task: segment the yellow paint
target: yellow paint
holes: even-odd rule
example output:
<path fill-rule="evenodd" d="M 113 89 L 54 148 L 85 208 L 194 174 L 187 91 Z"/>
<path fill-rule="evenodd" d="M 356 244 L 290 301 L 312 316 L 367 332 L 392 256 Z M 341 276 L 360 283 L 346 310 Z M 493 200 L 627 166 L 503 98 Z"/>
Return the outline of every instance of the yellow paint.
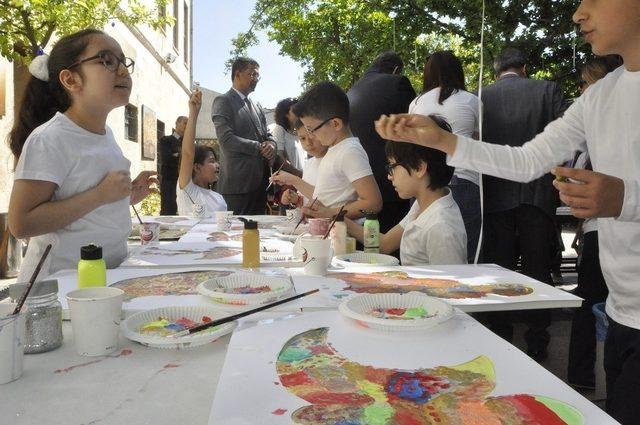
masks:
<path fill-rule="evenodd" d="M 382 385 L 376 384 L 370 381 L 364 380 L 358 380 L 356 383 L 357 387 L 365 393 L 373 398 L 376 402 L 381 403 L 387 403 L 387 400 L 384 388 Z"/>
<path fill-rule="evenodd" d="M 450 369 L 461 371 L 468 371 L 480 374 L 491 380 L 493 382 L 495 382 L 495 372 L 492 361 L 486 356 L 482 355 L 477 357 L 470 361 L 459 365 L 450 367 Z"/>

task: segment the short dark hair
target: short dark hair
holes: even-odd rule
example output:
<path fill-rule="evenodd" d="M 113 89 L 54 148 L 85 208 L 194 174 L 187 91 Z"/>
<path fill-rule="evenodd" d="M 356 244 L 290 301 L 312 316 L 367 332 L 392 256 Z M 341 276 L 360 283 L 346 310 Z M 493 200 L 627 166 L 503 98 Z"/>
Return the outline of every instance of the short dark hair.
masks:
<path fill-rule="evenodd" d="M 430 56 L 425 64 L 423 75 L 423 94 L 435 88 L 440 87 L 440 92 L 438 102 L 440 105 L 453 94 L 460 90 L 466 90 L 463 68 L 461 62 L 452 51 L 437 51 Z"/>
<path fill-rule="evenodd" d="M 502 72 L 512 68 L 519 69 L 526 65 L 526 60 L 524 54 L 519 49 L 513 48 L 506 48 L 498 55 L 494 61 L 493 65 L 495 74 L 498 75 Z"/>
<path fill-rule="evenodd" d="M 326 120 L 332 118 L 338 118 L 342 120 L 345 126 L 349 124 L 349 101 L 347 95 L 340 87 L 333 83 L 328 81 L 319 83 L 310 88 L 299 100 L 293 107 L 294 114 L 300 118 L 311 117 L 322 120 Z"/>
<path fill-rule="evenodd" d="M 446 153 L 438 150 L 411 143 L 397 142 L 388 141 L 385 147 L 385 151 L 387 158 L 392 158 L 410 172 L 412 170 L 418 170 L 422 162 L 427 163 L 427 171 L 430 177 L 430 183 L 428 187 L 433 190 L 445 187 L 449 184 L 454 172 L 454 168 L 446 164 Z M 452 131 L 450 126 L 444 118 L 436 115 L 428 115 L 441 128 L 449 132 Z"/>
<path fill-rule="evenodd" d="M 275 123 L 283 127 L 287 131 L 293 130 L 288 120 L 287 115 L 291 108 L 298 100 L 291 98 L 285 98 L 278 102 L 275 109 Z"/>
<path fill-rule="evenodd" d="M 401 73 L 404 66 L 403 61 L 399 54 L 394 51 L 390 50 L 381 53 L 374 59 L 371 65 L 371 68 L 383 73 L 392 74 L 395 70 L 399 73 Z"/>
<path fill-rule="evenodd" d="M 237 72 L 241 72 L 247 69 L 251 65 L 256 66 L 254 67 L 259 67 L 259 63 L 255 60 L 251 58 L 247 57 L 238 57 L 233 61 L 231 71 L 231 80 L 233 81 Z"/>

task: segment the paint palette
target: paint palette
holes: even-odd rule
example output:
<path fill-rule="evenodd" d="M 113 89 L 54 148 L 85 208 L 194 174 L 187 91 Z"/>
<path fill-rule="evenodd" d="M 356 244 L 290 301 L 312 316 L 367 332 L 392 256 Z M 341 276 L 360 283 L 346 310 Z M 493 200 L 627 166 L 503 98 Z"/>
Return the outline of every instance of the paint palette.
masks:
<path fill-rule="evenodd" d="M 124 336 L 131 340 L 150 347 L 168 349 L 182 349 L 195 347 L 209 343 L 233 331 L 237 325 L 237 322 L 226 323 L 203 331 L 177 338 L 170 337 L 170 329 L 172 325 L 182 325 L 194 323 L 201 323 L 204 317 L 214 320 L 222 316 L 221 312 L 212 307 L 202 306 L 173 306 L 144 311 L 134 314 L 121 323 L 121 329 Z M 156 327 L 156 332 L 147 332 L 144 328 Z M 167 322 L 166 326 L 161 326 L 165 321 Z M 160 327 L 162 327 L 164 331 L 160 331 Z"/>
<path fill-rule="evenodd" d="M 353 320 L 360 326 L 389 331 L 401 331 L 424 330 L 437 325 L 451 318 L 454 313 L 453 307 L 445 302 L 417 292 L 412 292 L 405 294 L 388 293 L 374 294 L 360 294 L 341 303 L 338 310 L 345 316 Z"/>
<path fill-rule="evenodd" d="M 227 276 L 211 279 L 204 282 L 198 285 L 197 290 L 200 294 L 208 297 L 217 303 L 239 306 L 259 305 L 269 303 L 287 295 L 292 291 L 293 285 L 291 281 L 288 277 L 276 276 L 268 276 L 260 273 L 238 272 Z"/>
<path fill-rule="evenodd" d="M 395 266 L 399 265 L 399 260 L 393 256 L 376 253 L 355 252 L 353 253 L 338 255 L 334 257 L 334 262 L 339 265 L 345 266 L 350 265 L 370 265 L 391 266 Z"/>

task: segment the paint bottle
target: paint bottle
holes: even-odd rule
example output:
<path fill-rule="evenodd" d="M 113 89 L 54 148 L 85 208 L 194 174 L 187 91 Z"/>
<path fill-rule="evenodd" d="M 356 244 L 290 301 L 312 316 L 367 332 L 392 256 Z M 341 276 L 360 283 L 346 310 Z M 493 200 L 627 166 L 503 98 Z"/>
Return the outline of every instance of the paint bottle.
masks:
<path fill-rule="evenodd" d="M 380 227 L 377 215 L 377 213 L 371 212 L 365 212 L 364 233 L 364 253 L 379 253 L 380 241 Z"/>
<path fill-rule="evenodd" d="M 106 264 L 102 255 L 102 248 L 93 244 L 81 247 L 81 259 L 78 263 L 78 287 L 80 288 L 106 286 Z"/>
<path fill-rule="evenodd" d="M 343 210 L 339 215 L 332 217 L 335 219 L 335 223 L 331 231 L 331 238 L 334 255 L 341 255 L 347 253 L 347 229 L 346 224 L 344 221 L 344 217 L 347 212 Z"/>
<path fill-rule="evenodd" d="M 244 222 L 244 229 L 242 238 L 243 268 L 256 268 L 260 267 L 260 241 L 258 227 L 258 223 L 252 220 L 248 220 L 241 217 L 239 219 Z"/>

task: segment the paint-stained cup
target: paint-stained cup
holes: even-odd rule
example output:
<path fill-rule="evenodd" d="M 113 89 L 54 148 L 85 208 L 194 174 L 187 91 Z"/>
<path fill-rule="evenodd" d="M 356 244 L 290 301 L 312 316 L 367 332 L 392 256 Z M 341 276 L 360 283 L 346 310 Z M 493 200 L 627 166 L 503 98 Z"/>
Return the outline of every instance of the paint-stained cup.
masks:
<path fill-rule="evenodd" d="M 197 203 L 193 203 L 192 208 L 192 213 L 193 217 L 198 218 L 204 218 L 205 216 L 205 208 L 203 204 Z"/>
<path fill-rule="evenodd" d="M 215 214 L 216 224 L 219 230 L 229 230 L 231 227 L 231 218 L 233 215 L 233 211 L 216 211 Z"/>
<path fill-rule="evenodd" d="M 302 252 L 302 257 L 304 264 L 305 262 L 304 269 L 305 274 L 323 276 L 327 274 L 327 271 L 332 259 L 331 241 L 330 238 L 322 239 L 322 237 L 313 235 L 303 235 L 299 238 L 300 248 Z"/>
<path fill-rule="evenodd" d="M 84 356 L 100 356 L 109 354 L 118 348 L 118 338 L 124 293 L 121 289 L 109 287 L 95 287 L 72 291 L 67 294 L 74 340 L 77 353 Z"/>
<path fill-rule="evenodd" d="M 146 222 L 139 225 L 140 236 L 141 244 L 145 245 L 158 243 L 160 239 L 160 230 L 161 224 L 156 222 Z"/>
<path fill-rule="evenodd" d="M 26 308 L 24 306 L 21 314 L 8 316 L 16 307 L 16 303 L 7 303 L 5 304 L 0 304 L 0 384 L 8 383 L 17 379 L 22 375 L 23 369 L 24 344 L 25 334 L 25 312 Z"/>
<path fill-rule="evenodd" d="M 308 220 L 309 226 L 309 230 L 312 235 L 324 236 L 329 228 L 331 220 L 327 218 L 310 218 Z"/>
<path fill-rule="evenodd" d="M 301 209 L 295 208 L 294 209 L 290 209 L 286 210 L 287 221 L 294 223 L 296 223 L 300 220 L 301 216 Z"/>

